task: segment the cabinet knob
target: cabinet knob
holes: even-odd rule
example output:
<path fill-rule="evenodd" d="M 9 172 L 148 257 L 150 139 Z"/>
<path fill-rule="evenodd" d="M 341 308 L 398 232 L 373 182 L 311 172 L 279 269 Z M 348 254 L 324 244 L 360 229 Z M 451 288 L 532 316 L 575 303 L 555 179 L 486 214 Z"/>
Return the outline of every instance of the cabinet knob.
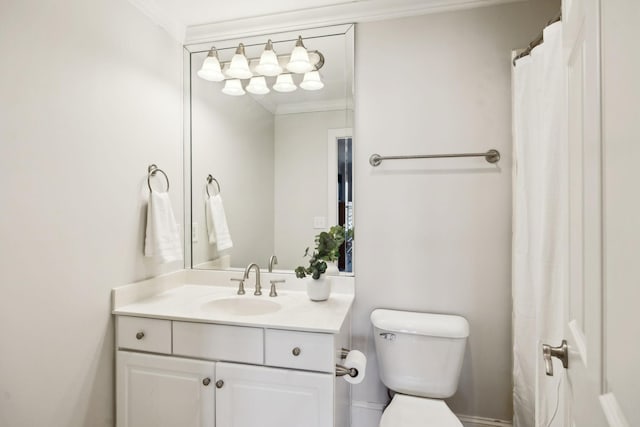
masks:
<path fill-rule="evenodd" d="M 224 381 L 222 380 L 218 380 L 216 383 L 216 387 L 219 389 L 221 389 L 224 385 Z"/>
<path fill-rule="evenodd" d="M 136 334 L 136 339 L 140 340 L 144 338 L 145 335 L 144 332 L 141 331 Z"/>
<path fill-rule="evenodd" d="M 292 354 L 295 356 L 299 356 L 301 353 L 301 349 L 299 347 L 295 347 L 292 351 Z"/>
<path fill-rule="evenodd" d="M 202 382 L 204 386 L 208 386 L 209 385 L 211 381 L 210 378 L 204 378 Z"/>

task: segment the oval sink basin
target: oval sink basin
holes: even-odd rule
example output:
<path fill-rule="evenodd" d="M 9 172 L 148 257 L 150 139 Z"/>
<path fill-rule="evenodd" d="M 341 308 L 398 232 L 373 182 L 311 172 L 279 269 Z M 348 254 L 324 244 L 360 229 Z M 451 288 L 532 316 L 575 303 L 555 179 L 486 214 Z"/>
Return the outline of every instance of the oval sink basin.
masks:
<path fill-rule="evenodd" d="M 218 310 L 223 311 L 229 314 L 242 316 L 251 315 L 261 315 L 275 312 L 281 309 L 281 305 L 276 302 L 270 300 L 239 296 L 239 297 L 222 298 L 211 301 L 203 305 L 204 310 Z"/>

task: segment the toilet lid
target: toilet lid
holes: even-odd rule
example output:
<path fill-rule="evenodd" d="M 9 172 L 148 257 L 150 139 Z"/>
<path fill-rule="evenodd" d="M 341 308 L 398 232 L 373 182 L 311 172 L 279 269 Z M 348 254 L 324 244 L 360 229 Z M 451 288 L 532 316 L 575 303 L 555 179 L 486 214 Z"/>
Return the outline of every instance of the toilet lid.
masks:
<path fill-rule="evenodd" d="M 379 427 L 464 427 L 460 421 L 447 406 L 443 400 L 425 398 L 396 394 L 393 398 L 390 404 L 384 412 Z"/>

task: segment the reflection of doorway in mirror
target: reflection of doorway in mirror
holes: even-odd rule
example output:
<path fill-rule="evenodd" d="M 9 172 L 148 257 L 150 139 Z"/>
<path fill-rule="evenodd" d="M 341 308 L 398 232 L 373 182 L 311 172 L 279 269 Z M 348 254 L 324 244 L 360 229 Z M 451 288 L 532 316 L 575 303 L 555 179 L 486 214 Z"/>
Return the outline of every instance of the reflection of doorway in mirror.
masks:
<path fill-rule="evenodd" d="M 353 266 L 353 163 L 353 141 L 351 128 L 344 129 L 329 129 L 328 134 L 328 217 L 330 226 L 336 224 L 343 226 L 347 235 L 345 242 L 340 249 L 340 256 L 338 262 L 339 272 L 353 272 Z"/>

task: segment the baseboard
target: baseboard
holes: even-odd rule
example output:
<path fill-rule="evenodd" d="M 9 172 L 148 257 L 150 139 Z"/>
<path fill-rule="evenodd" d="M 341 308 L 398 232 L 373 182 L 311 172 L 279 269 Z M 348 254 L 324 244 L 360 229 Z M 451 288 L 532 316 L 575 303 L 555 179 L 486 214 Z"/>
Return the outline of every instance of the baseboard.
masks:
<path fill-rule="evenodd" d="M 380 403 L 357 401 L 353 401 L 351 411 L 352 418 L 350 427 L 378 427 L 385 405 Z"/>
<path fill-rule="evenodd" d="M 385 408 L 386 405 L 381 403 L 370 402 L 360 401 L 353 401 L 352 404 L 353 407 L 362 408 L 369 410 L 378 411 L 381 413 Z"/>
<path fill-rule="evenodd" d="M 456 414 L 465 427 L 512 427 L 512 422 L 503 420 L 494 419 L 479 417 L 464 415 Z"/>

